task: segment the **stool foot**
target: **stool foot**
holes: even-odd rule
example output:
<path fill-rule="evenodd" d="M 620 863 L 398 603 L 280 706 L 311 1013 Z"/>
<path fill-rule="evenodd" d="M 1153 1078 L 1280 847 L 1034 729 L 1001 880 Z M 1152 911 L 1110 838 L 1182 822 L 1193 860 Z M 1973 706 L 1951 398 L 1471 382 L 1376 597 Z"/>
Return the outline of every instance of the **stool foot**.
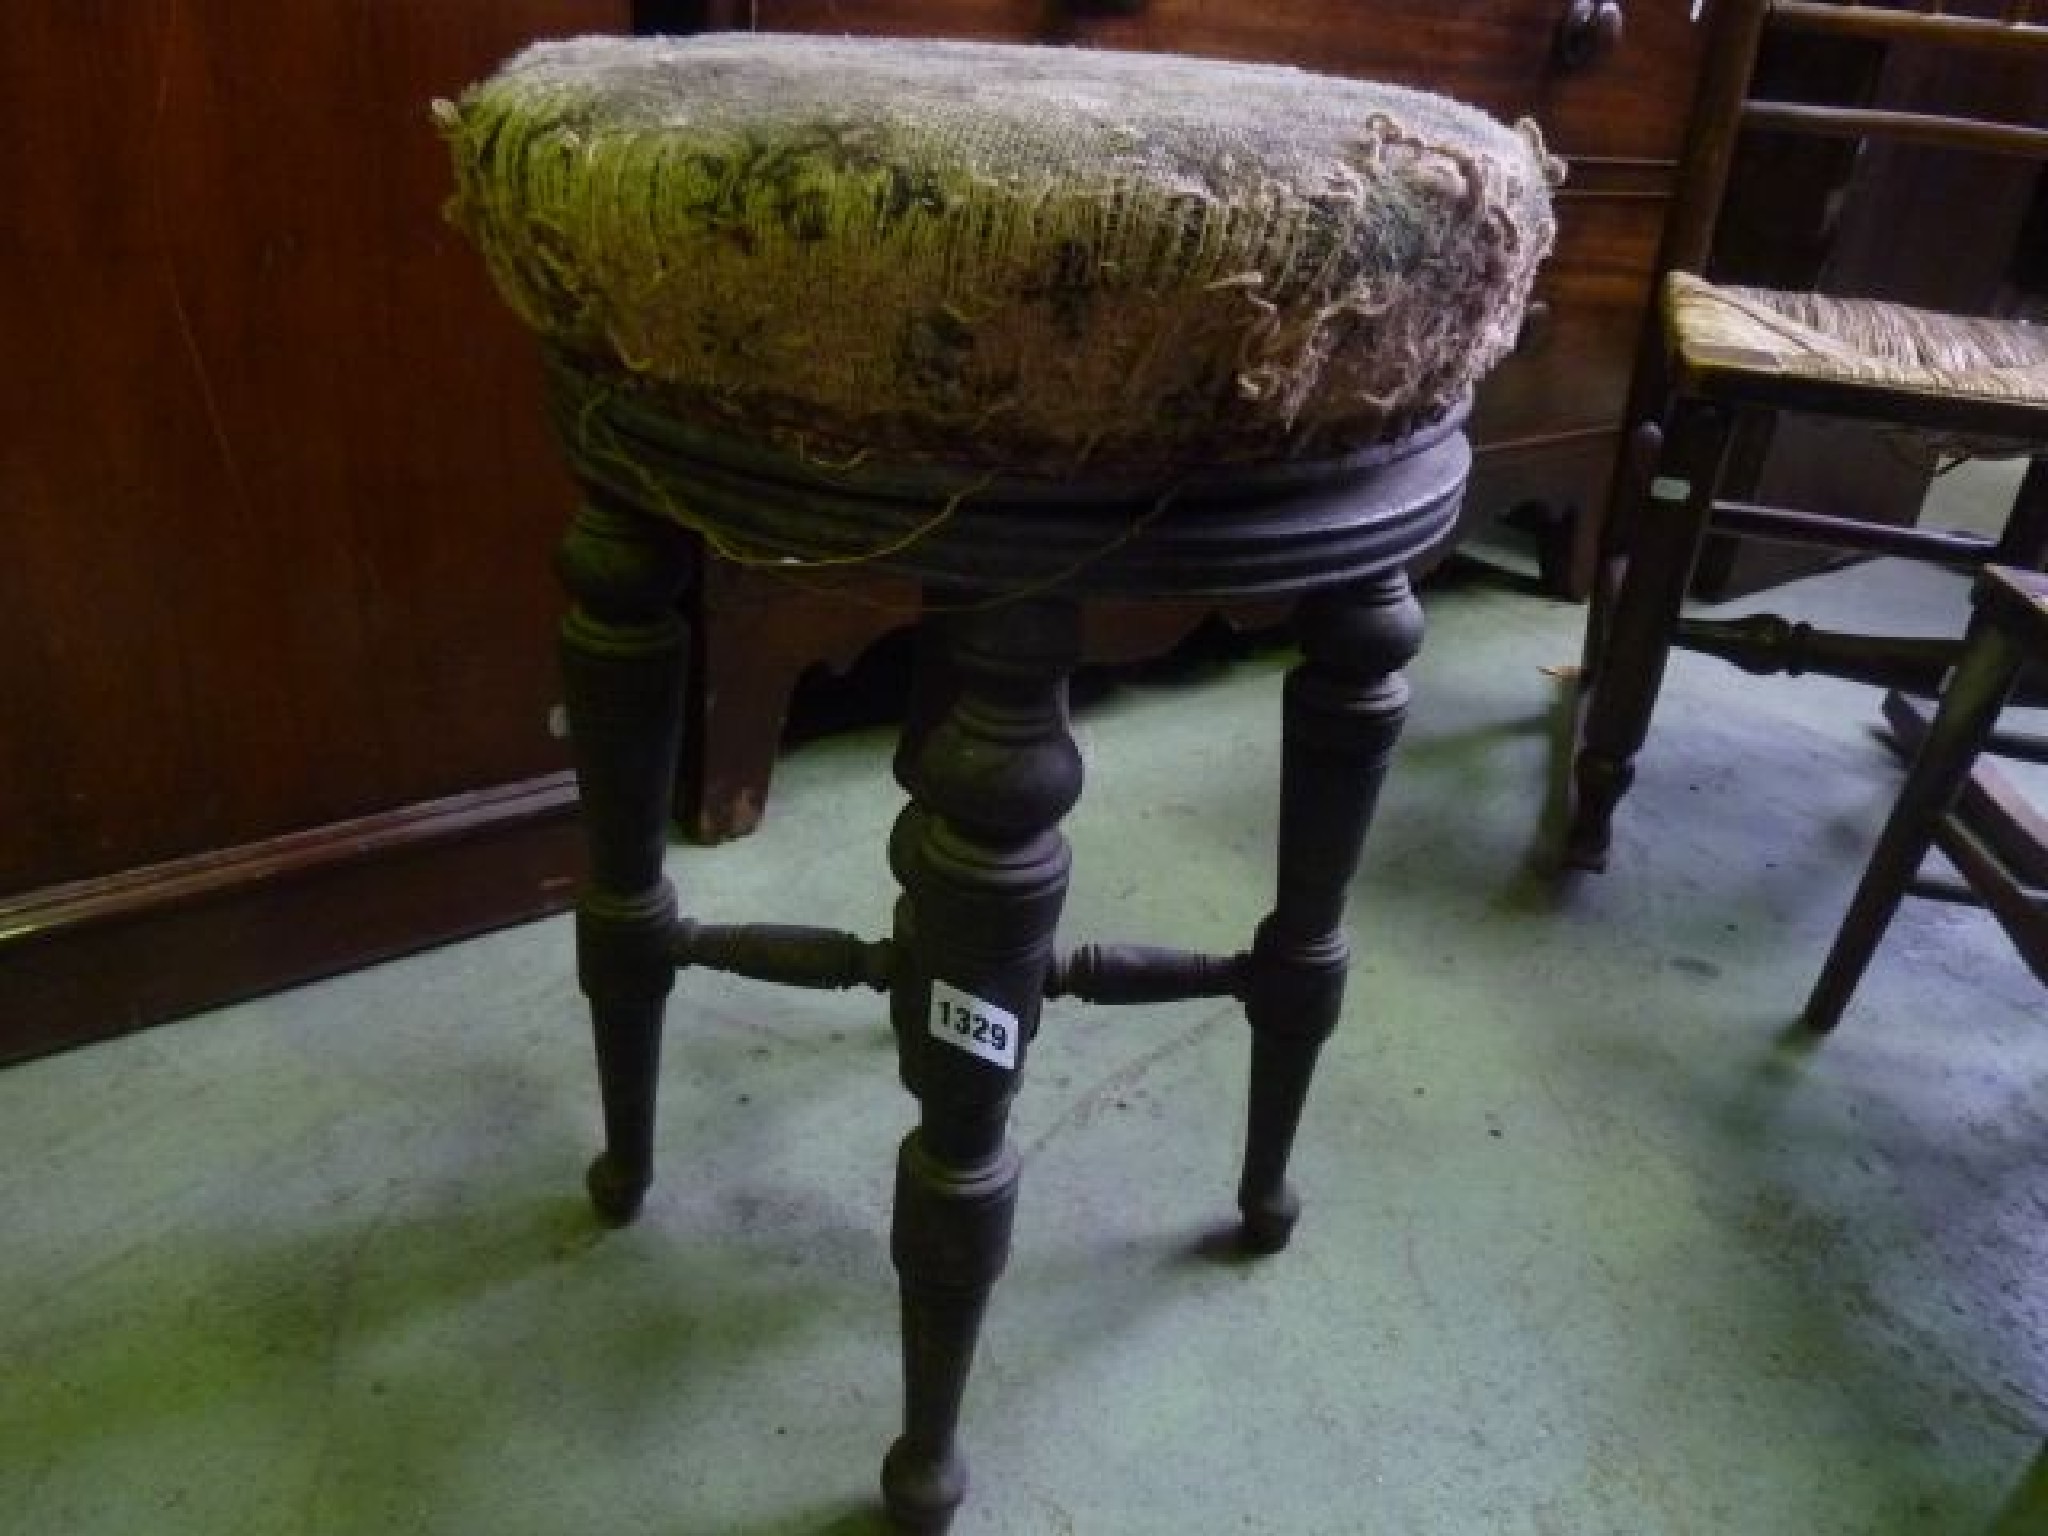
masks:
<path fill-rule="evenodd" d="M 901 1530 L 944 1532 L 966 1491 L 968 1473 L 955 1438 L 983 1315 L 1007 1260 L 1021 1168 L 1005 1126 L 1037 1023 L 1069 872 L 1069 852 L 1056 827 L 1080 794 L 1081 764 L 1067 727 L 1065 682 L 1079 649 L 1078 616 L 1070 604 L 1045 598 L 994 606 L 962 601 L 948 625 L 950 687 L 942 719 L 914 721 L 898 769 L 914 797 L 891 837 L 891 861 L 905 893 L 898 907 L 892 1013 L 903 1083 L 920 1103 L 920 1124 L 901 1144 L 890 1249 L 900 1280 L 905 1388 L 904 1431 L 884 1462 L 882 1482 L 887 1507 Z"/>
<path fill-rule="evenodd" d="M 1250 958 L 1246 1005 L 1253 1038 L 1244 1161 L 1239 1190 L 1240 1242 L 1249 1253 L 1271 1253 L 1287 1245 L 1301 1209 L 1285 1173 L 1320 1049 L 1339 1017 L 1350 954 L 1342 926 L 1345 900 L 1407 707 L 1408 689 L 1399 671 L 1421 644 L 1422 616 L 1404 575 L 1398 572 L 1347 591 L 1317 595 L 1304 603 L 1300 617 L 1304 662 L 1289 675 L 1286 685 L 1277 895 L 1274 911 L 1260 924 Z"/>
<path fill-rule="evenodd" d="M 1300 1216 L 1301 1200 L 1287 1178 L 1288 1163 L 1321 1049 L 1341 1009 L 1349 953 L 1340 935 L 1326 936 L 1324 944 L 1284 949 L 1273 939 L 1270 919 L 1261 929 L 1252 954 L 1256 979 L 1248 1009 L 1253 1029 L 1245 1153 L 1238 1195 L 1241 1250 L 1253 1254 L 1275 1254 L 1287 1245 Z"/>
<path fill-rule="evenodd" d="M 899 1158 L 891 1247 L 900 1278 L 905 1382 L 905 1432 L 889 1451 L 881 1474 L 885 1503 L 901 1529 L 944 1532 L 967 1489 L 967 1468 L 954 1437 L 988 1299 L 1007 1262 L 1019 1181 L 1020 1159 L 1006 1141 L 984 1162 L 954 1166 L 927 1151 L 923 1132 L 914 1132 L 903 1144 Z"/>
<path fill-rule="evenodd" d="M 647 1169 L 634 1170 L 626 1167 L 608 1151 L 593 1159 L 586 1173 L 585 1186 L 595 1212 L 606 1225 L 617 1227 L 629 1224 L 639 1215 L 645 1194 L 651 1183 L 651 1175 Z"/>
<path fill-rule="evenodd" d="M 590 1004 L 607 1146 L 586 1176 L 586 1187 L 600 1219 L 617 1226 L 633 1219 L 651 1179 L 653 1134 L 664 1009 L 675 975 L 667 944 L 677 918 L 675 895 L 663 875 L 670 802 L 676 777 L 684 670 L 684 634 L 675 609 L 688 567 L 677 529 L 648 518 L 593 504 L 583 507 L 563 544 L 557 567 L 575 603 L 561 627 L 561 665 L 591 873 L 577 904 L 576 942 L 579 983 Z"/>
<path fill-rule="evenodd" d="M 1278 1188 L 1240 1196 L 1241 1223 L 1238 1232 L 1238 1245 L 1242 1252 L 1263 1256 L 1280 1252 L 1287 1247 L 1299 1218 L 1301 1207 L 1299 1198 L 1292 1186 L 1283 1180 Z"/>
<path fill-rule="evenodd" d="M 586 1188 L 599 1218 L 611 1226 L 625 1225 L 635 1217 L 652 1179 L 654 1136 L 664 1014 L 674 970 L 665 950 L 665 937 L 673 924 L 673 896 L 665 884 L 631 905 L 607 902 L 599 892 L 588 895 L 577 919 L 579 968 L 590 1005 L 605 1128 L 605 1148 L 586 1173 Z"/>
<path fill-rule="evenodd" d="M 949 1529 L 968 1488 L 966 1461 L 957 1451 L 934 1459 L 923 1454 L 905 1438 L 899 1438 L 886 1454 L 881 1477 L 885 1506 L 892 1524 L 899 1530 L 919 1536 L 941 1536 Z"/>

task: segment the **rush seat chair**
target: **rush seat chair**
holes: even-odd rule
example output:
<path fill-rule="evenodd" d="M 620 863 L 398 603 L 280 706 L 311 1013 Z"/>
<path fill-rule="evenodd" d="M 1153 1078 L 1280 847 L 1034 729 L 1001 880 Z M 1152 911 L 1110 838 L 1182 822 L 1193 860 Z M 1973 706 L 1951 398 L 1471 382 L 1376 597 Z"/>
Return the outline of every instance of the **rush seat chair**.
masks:
<path fill-rule="evenodd" d="M 1566 864 L 1605 867 L 1617 805 L 1632 782 L 1673 646 L 1717 655 L 1757 674 L 1818 672 L 1931 694 L 1958 653 L 1956 641 L 1829 633 L 1770 614 L 1717 622 L 1681 612 L 1703 542 L 1714 532 L 1974 569 L 1985 561 L 2039 568 L 2048 544 L 2048 331 L 2018 318 L 1938 313 L 1863 294 L 1839 295 L 1723 285 L 1703 275 L 1737 143 L 1746 136 L 1804 136 L 1925 146 L 1953 154 L 2048 162 L 2048 126 L 1974 116 L 1976 67 L 2034 79 L 2048 70 L 2048 29 L 2011 4 L 2000 17 L 1958 15 L 1941 6 L 1830 4 L 1801 0 L 1716 0 L 1694 127 L 1666 237 L 1660 319 L 1632 389 L 1633 450 L 1616 477 L 1586 629 Z M 2030 458 L 2004 529 L 1992 538 L 1734 501 L 1720 494 L 1735 431 L 1749 416 L 1792 411 L 1884 426 L 1935 449 Z M 1951 110 L 1914 110 L 1760 98 L 1756 93 L 1758 48 L 1777 34 L 1848 40 L 1893 51 L 1934 52 L 1964 76 Z"/>
<path fill-rule="evenodd" d="M 2001 793 L 1989 807 L 1968 806 L 1972 772 L 1983 754 L 2005 751 L 2040 760 L 2040 742 L 2028 737 L 2003 741 L 1997 725 L 2025 669 L 2048 661 L 2048 575 L 1993 566 L 1980 573 L 1974 592 L 1974 611 L 1962 655 L 1930 725 L 1925 726 L 1909 772 L 1801 1017 L 1806 1028 L 1821 1034 L 1837 1026 L 1902 900 L 1911 893 L 1983 907 L 1998 921 L 2033 974 L 2048 982 L 2048 892 L 2027 864 L 2024 842 L 2017 858 L 2011 851 L 2013 822 L 2032 819 L 2024 803 Z M 1921 874 L 1929 850 L 1938 847 L 1961 875 L 1961 883 Z"/>

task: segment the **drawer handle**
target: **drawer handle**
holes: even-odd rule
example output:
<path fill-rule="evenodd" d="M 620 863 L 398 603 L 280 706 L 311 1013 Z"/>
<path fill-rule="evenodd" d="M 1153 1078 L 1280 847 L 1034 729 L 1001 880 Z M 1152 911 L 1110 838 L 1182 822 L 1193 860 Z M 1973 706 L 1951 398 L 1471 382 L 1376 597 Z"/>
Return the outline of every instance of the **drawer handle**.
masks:
<path fill-rule="evenodd" d="M 1146 10 L 1147 0 L 1065 0 L 1065 9 L 1075 13 L 1085 15 L 1134 15 Z"/>
<path fill-rule="evenodd" d="M 1556 60 L 1563 69 L 1577 69 L 1586 67 L 1614 50 L 1622 38 L 1625 19 L 1619 0 L 1570 0 L 1559 24 L 1555 47 Z"/>

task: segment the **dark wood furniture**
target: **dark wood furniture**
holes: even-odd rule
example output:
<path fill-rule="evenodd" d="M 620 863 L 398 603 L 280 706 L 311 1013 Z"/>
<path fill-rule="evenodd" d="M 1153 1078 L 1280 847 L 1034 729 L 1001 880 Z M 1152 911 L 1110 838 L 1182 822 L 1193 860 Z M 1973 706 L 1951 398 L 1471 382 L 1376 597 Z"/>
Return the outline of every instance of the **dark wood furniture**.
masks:
<path fill-rule="evenodd" d="M 1983 906 L 1999 921 L 2036 977 L 2048 982 L 2048 893 L 2044 893 L 2038 825 L 2022 804 L 2015 810 L 2003 792 L 1972 781 L 1982 755 L 2001 746 L 1996 727 L 2024 668 L 2048 662 L 2048 576 L 1991 565 L 1980 574 L 1973 595 L 1975 609 L 1960 660 L 1929 728 L 1899 714 L 1899 700 L 1890 709 L 1911 735 L 1923 731 L 1908 775 L 1801 1016 L 1805 1027 L 1820 1033 L 1835 1028 L 1905 895 L 1917 894 Z M 1937 845 L 1962 876 L 1963 883 L 1918 878 L 1926 854 Z M 2041 756 L 2038 740 L 2017 744 L 2032 758 Z M 1970 789 L 1974 788 L 1981 803 L 1972 807 Z"/>
<path fill-rule="evenodd" d="M 0 73 L 11 128 L 0 144 L 9 213 L 0 229 L 0 423 L 8 558 L 0 564 L 0 810 L 0 1062 L 92 1038 L 566 905 L 579 864 L 565 751 L 548 729 L 556 698 L 542 632 L 554 601 L 545 565 L 530 553 L 557 523 L 565 482 L 536 420 L 530 342 L 475 281 L 474 259 L 440 217 L 448 170 L 426 108 L 534 37 L 627 27 L 625 0 L 442 0 L 422 5 L 209 0 L 141 7 L 100 0 L 17 0 L 6 7 Z"/>
<path fill-rule="evenodd" d="M 1286 1246 L 1300 1210 L 1285 1173 L 1320 1048 L 1339 1020 L 1350 953 L 1343 910 L 1409 699 L 1401 671 L 1423 640 L 1406 568 L 1452 534 L 1473 458 L 1463 431 L 1473 383 L 1510 339 L 1552 228 L 1547 156 L 1483 114 L 1380 87 L 1302 83 L 1284 71 L 1055 55 L 1043 50 L 776 39 L 570 45 L 537 51 L 466 94 L 448 116 L 461 220 L 506 299 L 543 338 L 556 434 L 583 498 L 557 564 L 571 597 L 560 654 L 592 873 L 577 906 L 578 977 L 591 1009 L 606 1132 L 586 1185 L 601 1218 L 632 1221 L 650 1184 L 664 1014 L 678 971 L 705 967 L 777 984 L 886 992 L 901 1079 L 919 1107 L 897 1162 L 891 1253 L 901 1283 L 904 1426 L 882 1465 L 883 1500 L 898 1530 L 944 1533 L 967 1491 L 958 1422 L 983 1313 L 1007 1259 L 1021 1167 L 1006 1125 L 1048 996 L 1112 1004 L 1227 997 L 1243 1002 L 1252 1046 L 1237 1237 L 1252 1254 Z M 917 591 L 919 681 L 893 766 L 910 798 L 887 842 L 900 892 L 889 937 L 700 920 L 667 877 L 670 798 L 685 734 L 690 600 L 706 547 L 815 574 L 869 568 Z M 1059 824 L 1081 795 L 1082 762 L 1068 725 L 1068 679 L 1084 654 L 1084 604 L 1097 600 L 1297 603 L 1302 657 L 1284 686 L 1275 901 L 1240 953 L 1056 942 L 1071 858 Z M 914 345 L 938 316 L 972 312 L 944 369 Z M 1297 388 L 1262 392 L 1247 382 L 1248 357 Z"/>
<path fill-rule="evenodd" d="M 1627 390 L 1694 87 L 1702 31 L 1683 4 L 1587 4 L 1582 0 L 1371 0 L 1343 7 L 1312 0 L 1233 6 L 1178 0 L 1113 5 L 1051 0 L 657 0 L 642 11 L 648 25 L 670 31 L 729 29 L 1035 41 L 1285 62 L 1332 73 L 1418 85 L 1476 104 L 1503 118 L 1533 117 L 1571 172 L 1558 197 L 1559 240 L 1530 311 L 1522 347 L 1482 387 L 1470 426 L 1476 457 L 1464 516 L 1468 523 L 1513 513 L 1540 529 L 1551 584 L 1582 597 L 1592 580 L 1595 519 L 1580 514 L 1605 506 Z M 778 742 L 796 682 L 812 669 L 843 669 L 884 634 L 911 621 L 915 595 L 885 579 L 839 581 L 829 597 L 769 574 L 714 566 L 691 601 L 704 652 L 693 662 L 678 812 L 687 835 L 710 842 L 750 831 L 765 806 Z M 1217 610 L 1202 603 L 1146 616 L 1142 630 L 1114 616 L 1093 620 L 1087 653 L 1092 661 L 1127 660 L 1157 651 Z M 1270 614 L 1236 614 L 1237 623 L 1264 622 Z"/>
<path fill-rule="evenodd" d="M 1825 634 L 1769 614 L 1723 622 L 1681 617 L 1681 606 L 1704 539 L 1712 531 L 1970 567 L 1986 561 L 2038 567 L 2048 548 L 2048 359 L 2037 330 L 2011 322 L 1960 319 L 1866 301 L 1844 302 L 1775 290 L 1716 288 L 1690 276 L 1707 258 L 1732 158 L 1741 135 L 1905 142 L 1958 154 L 2048 161 L 2048 129 L 1970 115 L 1993 91 L 1962 92 L 1945 114 L 1794 101 L 1755 94 L 1757 45 L 1772 29 L 1937 50 L 2040 88 L 2048 28 L 2019 21 L 1785 0 L 1729 0 L 1717 10 L 1685 188 L 1671 220 L 1662 345 L 1647 349 L 1630 410 L 1639 423 L 1631 471 L 1619 475 L 1603 538 L 1603 574 L 1589 609 L 1581 687 L 1585 696 L 1565 860 L 1586 869 L 1604 865 L 1616 806 L 1630 783 L 1673 644 L 1718 655 L 1757 673 L 1816 671 L 1932 692 L 1955 655 L 1954 642 Z M 1789 411 L 1884 426 L 1932 440 L 2036 455 L 1998 540 L 1757 504 L 1726 495 L 1725 472 L 1742 422 Z M 2032 374 L 2013 362 L 2035 356 Z"/>
<path fill-rule="evenodd" d="M 2048 188 L 2035 165 L 1992 155 L 1964 160 L 1938 149 L 1907 143 L 1754 135 L 1737 144 L 1704 273 L 1713 280 L 1783 289 L 1880 294 L 1899 302 L 1958 313 L 1987 312 L 2007 301 L 2024 221 Z M 1933 454 L 1898 451 L 1879 427 L 1822 416 L 1777 413 L 1740 424 L 1723 481 L 1729 498 L 1907 526 L 1917 523 L 1937 466 Z M 2019 122 L 2048 116 L 2048 80 L 2019 69 L 1991 77 L 1937 51 L 1891 47 L 1882 39 L 1776 30 L 1759 45 L 1755 89 L 1760 95 L 1801 97 L 1886 110 L 1937 109 L 1965 89 L 1975 110 Z M 1712 602 L 1741 596 L 1855 559 L 1851 552 L 1714 534 L 1703 547 L 1692 585 L 1693 595 Z M 1997 0 L 1962 0 L 1950 10 L 1993 10 Z M 1958 242 L 1952 231 L 1966 223 L 1972 238 Z"/>
<path fill-rule="evenodd" d="M 966 1489 L 957 1422 L 983 1310 L 1006 1261 L 1020 1165 L 1004 1129 L 1045 996 L 1121 1004 L 1231 995 L 1243 1000 L 1252 1029 L 1251 1082 L 1240 1201 L 1243 1245 L 1257 1253 L 1285 1247 L 1300 1209 L 1284 1173 L 1317 1056 L 1339 1015 L 1348 960 L 1342 910 L 1408 700 L 1400 669 L 1420 646 L 1423 622 L 1403 565 L 1451 532 L 1470 456 L 1455 423 L 1352 460 L 1214 482 L 1155 516 L 1164 487 L 972 482 L 898 490 L 884 477 L 806 475 L 785 464 L 754 474 L 748 458 L 714 461 L 626 407 L 596 407 L 637 447 L 633 462 L 571 450 L 586 499 L 560 563 L 576 606 L 564 628 L 564 666 L 594 874 L 577 919 L 581 982 L 592 1003 L 607 1141 L 588 1178 L 594 1205 L 609 1221 L 631 1220 L 653 1176 L 653 1131 L 663 1009 L 677 969 L 705 967 L 788 985 L 887 991 L 902 1075 L 922 1114 L 899 1157 L 891 1250 L 901 1280 L 906 1374 L 905 1428 L 884 1465 L 884 1493 L 900 1530 L 943 1532 Z M 921 587 L 930 709 L 912 714 L 897 761 L 910 801 L 890 837 L 890 863 L 905 890 L 890 939 L 782 926 L 713 926 L 682 915 L 663 869 L 670 793 L 681 739 L 685 629 L 675 611 L 694 564 L 668 506 L 712 507 L 721 531 L 824 558 L 846 547 L 891 546 L 972 483 L 978 493 L 941 528 L 885 563 Z M 1080 656 L 1084 597 L 1309 595 L 1299 620 L 1305 659 L 1287 679 L 1277 904 L 1244 953 L 1211 955 L 1126 945 L 1053 948 L 1070 859 L 1057 825 L 1081 794 L 1081 762 L 1067 728 L 1066 683 Z"/>

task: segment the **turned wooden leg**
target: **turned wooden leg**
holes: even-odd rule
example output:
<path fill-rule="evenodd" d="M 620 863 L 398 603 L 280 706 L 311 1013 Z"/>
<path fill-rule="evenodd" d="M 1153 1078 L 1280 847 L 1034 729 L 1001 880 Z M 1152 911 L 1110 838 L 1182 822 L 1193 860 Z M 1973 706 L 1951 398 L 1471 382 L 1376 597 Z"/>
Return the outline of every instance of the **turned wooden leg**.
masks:
<path fill-rule="evenodd" d="M 1803 1026 L 1818 1033 L 1835 1027 L 1935 838 L 1939 826 L 1990 735 L 2027 657 L 2025 647 L 1981 611 L 1972 620 L 1963 658 L 1942 695 L 1941 702 L 1878 841 L 1802 1015 Z"/>
<path fill-rule="evenodd" d="M 904 890 L 897 923 L 899 967 L 890 999 L 903 1081 L 920 1102 L 920 1123 L 900 1150 L 891 1248 L 901 1287 L 905 1392 L 904 1432 L 886 1457 L 881 1480 L 888 1511 L 901 1530 L 945 1531 L 966 1490 L 966 1466 L 955 1441 L 962 1400 L 986 1303 L 1006 1260 L 1018 1181 L 1018 1159 L 1006 1136 L 1007 1115 L 1037 1021 L 1068 877 L 1069 855 L 1057 823 L 1079 796 L 1082 766 L 1066 725 L 1066 680 L 1078 653 L 1078 617 L 1069 603 L 1026 600 L 949 619 L 951 704 L 901 769 L 914 796 L 892 837 L 892 861 Z"/>
<path fill-rule="evenodd" d="M 892 760 L 892 774 L 907 793 L 915 794 L 917 766 L 930 737 L 946 719 L 957 700 L 958 684 L 952 668 L 949 637 L 943 625 L 934 620 L 919 625 L 912 637 L 911 667 L 902 723 Z"/>
<path fill-rule="evenodd" d="M 1625 521 L 1626 562 L 1610 608 L 1605 604 L 1590 618 L 1602 626 L 1600 655 L 1586 659 L 1589 684 L 1574 771 L 1574 800 L 1564 854 L 1567 865 L 1588 869 L 1605 868 L 1615 807 L 1633 780 L 1635 756 L 1645 740 L 1687 590 L 1704 535 L 1729 436 L 1728 417 L 1715 407 L 1687 403 L 1676 410 L 1666 438 L 1662 472 L 1650 481 L 1644 503 Z"/>
<path fill-rule="evenodd" d="M 1626 566 L 1628 543 L 1634 522 L 1643 510 L 1662 449 L 1663 431 L 1660 422 L 1642 422 L 1631 435 L 1616 469 L 1611 506 L 1600 522 L 1598 546 L 1588 564 L 1589 576 L 1586 588 L 1587 613 L 1577 684 L 1581 700 L 1593 687 L 1607 658 L 1612 615 Z M 1575 741 L 1579 717 L 1575 715 L 1573 727 Z"/>
<path fill-rule="evenodd" d="M 666 943 L 676 917 L 674 892 L 662 873 L 680 730 L 685 634 L 676 606 L 688 571 L 687 545 L 678 529 L 637 514 L 587 502 L 562 545 L 558 569 L 573 603 L 561 629 L 561 661 L 589 860 L 589 880 L 579 899 L 576 928 L 579 982 L 590 1001 L 607 1141 L 588 1173 L 589 1194 L 600 1216 L 614 1224 L 631 1221 L 651 1180 L 652 1142 L 663 1011 L 675 974 Z"/>
<path fill-rule="evenodd" d="M 1304 659 L 1286 681 L 1276 904 L 1256 932 L 1246 997 L 1252 1040 L 1245 1154 L 1239 1193 L 1242 1243 L 1254 1253 L 1285 1247 L 1298 1216 L 1299 1202 L 1286 1180 L 1287 1165 L 1319 1051 L 1339 1018 L 1349 957 L 1342 919 L 1348 890 L 1407 707 L 1408 687 L 1400 671 L 1422 642 L 1422 614 L 1404 574 L 1396 573 L 1359 587 L 1306 599 L 1299 620 Z"/>

